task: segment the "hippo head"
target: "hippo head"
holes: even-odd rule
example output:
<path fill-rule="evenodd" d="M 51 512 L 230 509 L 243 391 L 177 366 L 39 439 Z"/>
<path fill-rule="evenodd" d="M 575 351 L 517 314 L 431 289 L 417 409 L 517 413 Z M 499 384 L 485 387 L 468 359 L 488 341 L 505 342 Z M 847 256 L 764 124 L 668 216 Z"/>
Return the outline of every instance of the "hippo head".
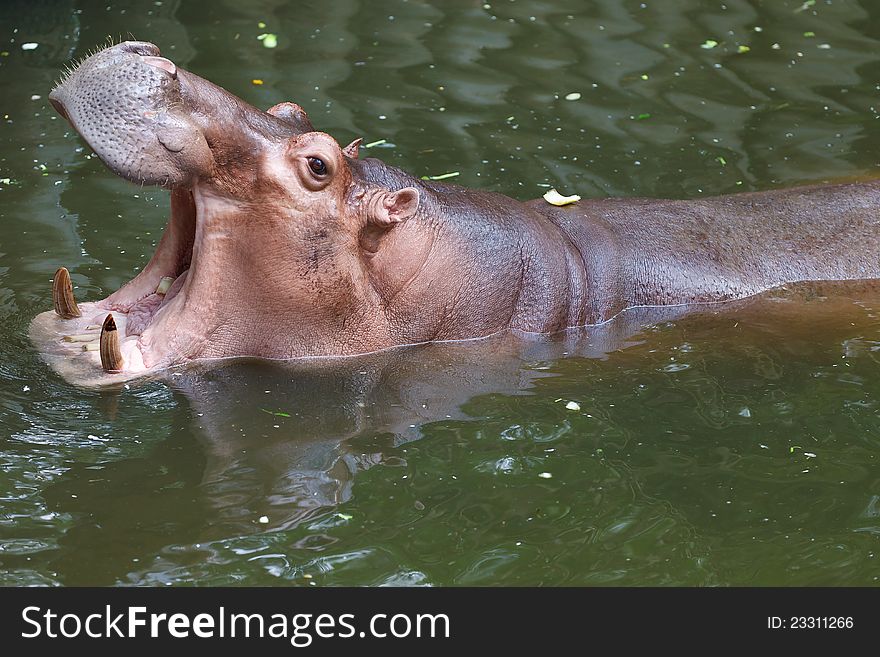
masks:
<path fill-rule="evenodd" d="M 401 285 L 422 264 L 431 245 L 412 249 L 398 239 L 395 248 L 383 249 L 393 228 L 418 212 L 421 186 L 399 181 L 370 182 L 356 156 L 359 140 L 342 149 L 330 135 L 315 131 L 300 106 L 284 102 L 265 113 L 160 56 L 158 48 L 148 43 L 128 42 L 113 46 L 86 59 L 53 90 L 49 99 L 113 172 L 136 183 L 166 186 L 171 190 L 171 218 L 151 261 L 134 279 L 103 300 L 76 305 L 66 269 L 57 271 L 54 287 L 55 313 L 42 313 L 31 326 L 31 337 L 65 378 L 81 384 L 104 383 L 158 371 L 196 359 L 248 356 L 279 359 L 366 353 L 400 342 L 391 338 L 383 294 Z M 386 256 L 392 251 L 402 256 L 391 267 Z"/>

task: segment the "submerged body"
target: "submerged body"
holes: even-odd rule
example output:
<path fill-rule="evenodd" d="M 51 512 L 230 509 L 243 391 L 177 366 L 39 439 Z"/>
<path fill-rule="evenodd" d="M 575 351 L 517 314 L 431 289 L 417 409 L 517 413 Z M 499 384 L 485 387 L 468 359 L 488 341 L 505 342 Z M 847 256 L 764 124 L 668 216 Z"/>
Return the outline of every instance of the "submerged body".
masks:
<path fill-rule="evenodd" d="M 361 354 L 405 344 L 478 338 L 509 329 L 545 333 L 604 322 L 628 308 L 728 301 L 798 281 L 880 279 L 880 182 L 828 185 L 684 201 L 619 199 L 585 201 L 562 207 L 418 179 L 374 159 L 358 160 L 358 140 L 342 149 L 329 135 L 314 131 L 301 108 L 288 102 L 262 112 L 161 57 L 154 45 L 133 42 L 116 45 L 87 59 L 49 98 L 114 172 L 135 182 L 166 185 L 172 192 L 172 216 L 154 257 L 141 274 L 106 299 L 80 307 L 82 317 L 43 314 L 31 332 L 43 351 L 68 350 L 62 336 L 109 334 L 106 316 L 113 315 L 120 347 L 81 351 L 79 356 L 124 378 L 197 359 L 248 356 L 280 359 Z"/>

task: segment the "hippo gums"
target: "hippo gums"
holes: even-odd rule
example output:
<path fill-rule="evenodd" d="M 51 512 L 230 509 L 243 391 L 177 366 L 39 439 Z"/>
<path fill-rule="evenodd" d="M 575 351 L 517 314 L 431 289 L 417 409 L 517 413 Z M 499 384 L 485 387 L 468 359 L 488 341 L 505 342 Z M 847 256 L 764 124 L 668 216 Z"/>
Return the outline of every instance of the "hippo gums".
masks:
<path fill-rule="evenodd" d="M 153 44 L 126 41 L 87 58 L 50 93 L 51 103 L 113 172 L 135 183 L 165 186 L 171 193 L 171 217 L 151 261 L 136 277 L 103 300 L 76 304 L 67 269 L 58 269 L 53 282 L 54 312 L 41 313 L 32 323 L 31 336 L 43 352 L 80 364 L 79 384 L 119 381 L 199 359 L 246 356 L 279 359 L 363 354 L 400 345 L 479 338 L 507 330 L 544 334 L 604 322 L 630 307 L 690 305 L 739 299 L 796 281 L 880 279 L 880 182 L 823 185 L 684 201 L 633 198 L 588 200 L 561 207 L 419 179 L 373 158 L 358 159 L 358 140 L 343 148 L 329 135 L 314 130 L 303 109 L 287 102 L 263 112 L 164 58 Z"/>

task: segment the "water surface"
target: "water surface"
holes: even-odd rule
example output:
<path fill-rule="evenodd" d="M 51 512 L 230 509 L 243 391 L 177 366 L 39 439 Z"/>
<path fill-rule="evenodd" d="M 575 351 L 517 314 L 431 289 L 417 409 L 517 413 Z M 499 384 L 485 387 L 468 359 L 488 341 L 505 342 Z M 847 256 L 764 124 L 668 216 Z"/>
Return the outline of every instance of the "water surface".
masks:
<path fill-rule="evenodd" d="M 173 60 L 261 107 L 293 99 L 342 144 L 362 135 L 374 154 L 419 176 L 459 172 L 454 181 L 528 200 L 552 187 L 584 196 L 693 197 L 863 176 L 876 169 L 880 147 L 880 6 L 867 0 L 803 2 L 454 1 L 192 2 L 103 2 L 4 2 L 0 8 L 0 459 L 0 584 L 182 584 L 875 585 L 880 537 L 880 295 L 865 289 L 810 290 L 685 317 L 664 317 L 638 331 L 636 318 L 547 340 L 503 336 L 471 344 L 428 346 L 319 365 L 236 362 L 184 371 L 168 379 L 101 393 L 71 388 L 46 367 L 25 339 L 29 320 L 51 305 L 49 280 L 59 264 L 70 268 L 79 299 L 102 297 L 132 277 L 151 255 L 168 211 L 166 193 L 132 186 L 110 174 L 48 105 L 45 97 L 65 63 L 114 36 L 152 40 Z M 278 48 L 267 49 L 257 36 L 277 33 Z"/>

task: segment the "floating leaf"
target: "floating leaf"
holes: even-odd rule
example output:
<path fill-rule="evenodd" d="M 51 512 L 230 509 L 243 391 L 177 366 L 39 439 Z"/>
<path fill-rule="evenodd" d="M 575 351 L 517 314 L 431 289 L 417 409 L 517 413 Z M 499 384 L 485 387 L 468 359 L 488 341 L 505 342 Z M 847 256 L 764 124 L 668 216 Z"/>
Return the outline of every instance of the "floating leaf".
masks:
<path fill-rule="evenodd" d="M 804 37 L 809 38 L 816 37 L 815 32 L 811 31 L 807 31 L 803 33 L 803 35 Z"/>
<path fill-rule="evenodd" d="M 422 176 L 421 179 L 426 180 L 437 181 L 459 176 L 460 172 L 456 171 L 454 172 L 450 172 L 438 175 L 430 176 Z"/>
<path fill-rule="evenodd" d="M 562 196 L 555 188 L 551 189 L 543 195 L 544 200 L 555 206 L 564 206 L 578 201 L 582 198 L 578 195 Z"/>
<path fill-rule="evenodd" d="M 257 39 L 261 41 L 264 47 L 269 48 L 273 48 L 277 47 L 277 35 L 270 33 L 265 33 L 257 36 Z"/>
<path fill-rule="evenodd" d="M 739 45 L 737 51 L 740 54 L 744 54 L 750 51 L 750 47 L 746 45 Z"/>
<path fill-rule="evenodd" d="M 702 43 L 700 47 L 704 49 L 712 49 L 718 46 L 720 44 L 716 41 L 711 39 L 707 39 L 704 43 Z"/>
<path fill-rule="evenodd" d="M 649 113 L 642 113 L 635 117 L 635 120 L 645 120 L 651 118 L 651 114 Z"/>
<path fill-rule="evenodd" d="M 261 79 L 252 79 L 251 81 L 253 85 L 259 86 L 264 84 L 264 81 Z"/>
<path fill-rule="evenodd" d="M 292 416 L 288 413 L 280 411 L 273 411 L 266 409 L 261 408 L 260 410 L 263 412 L 273 416 L 288 418 Z"/>
<path fill-rule="evenodd" d="M 801 6 L 794 10 L 794 13 L 799 13 L 806 10 L 811 7 L 815 5 L 816 0 L 806 0 Z"/>

